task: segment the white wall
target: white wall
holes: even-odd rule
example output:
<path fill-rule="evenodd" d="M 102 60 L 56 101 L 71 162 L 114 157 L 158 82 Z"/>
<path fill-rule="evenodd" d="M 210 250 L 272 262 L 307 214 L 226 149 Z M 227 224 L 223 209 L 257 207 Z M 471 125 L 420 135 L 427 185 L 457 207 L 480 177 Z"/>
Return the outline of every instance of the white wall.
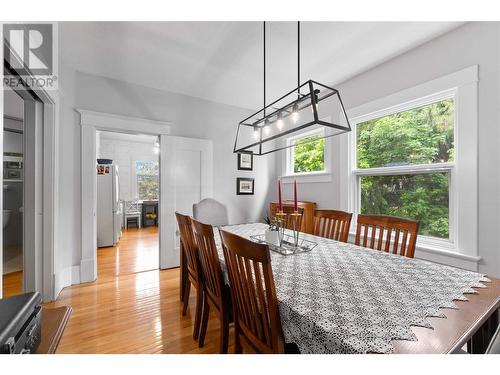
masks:
<path fill-rule="evenodd" d="M 81 141 L 79 119 L 75 108 L 91 110 L 141 118 L 172 122 L 172 135 L 208 139 L 213 139 L 214 159 L 214 198 L 220 200 L 228 206 L 230 223 L 236 223 L 262 220 L 264 204 L 267 200 L 269 179 L 274 174 L 274 157 L 256 158 L 253 172 L 236 171 L 237 160 L 232 151 L 237 124 L 243 118 L 248 116 L 252 111 L 195 98 L 127 83 L 74 71 L 64 61 L 60 61 L 60 121 L 59 148 L 61 175 L 59 182 L 59 197 L 60 201 L 56 261 L 56 273 L 67 275 L 72 266 L 78 266 L 81 258 L 81 176 L 80 159 Z M 236 196 L 236 176 L 247 177 L 256 177 L 255 196 Z M 68 280 L 64 279 L 58 285 L 68 285 Z"/>
<path fill-rule="evenodd" d="M 343 83 L 334 85 L 340 92 L 346 108 L 350 109 L 371 101 L 476 64 L 479 65 L 479 127 L 478 131 L 479 143 L 479 170 L 478 174 L 479 202 L 479 255 L 482 259 L 479 264 L 479 270 L 493 276 L 500 277 L 500 246 L 498 242 L 498 231 L 500 227 L 500 177 L 498 145 L 500 138 L 500 23 L 475 22 L 467 24 Z M 340 208 L 339 185 L 346 182 L 340 180 L 338 175 L 340 154 L 338 144 L 341 137 L 334 137 L 333 182 L 303 184 L 300 188 L 300 199 L 316 201 L 321 208 Z M 289 186 L 285 186 L 284 191 L 285 196 L 292 194 Z M 275 164 L 280 167 L 282 153 Z"/>
<path fill-rule="evenodd" d="M 120 180 L 120 199 L 125 200 L 132 200 L 137 199 L 137 177 L 135 171 L 135 161 L 141 161 L 158 162 L 158 155 L 153 152 L 154 140 L 149 143 L 114 139 L 109 139 L 101 136 L 98 151 L 98 157 L 112 159 L 114 164 L 118 165 Z"/>

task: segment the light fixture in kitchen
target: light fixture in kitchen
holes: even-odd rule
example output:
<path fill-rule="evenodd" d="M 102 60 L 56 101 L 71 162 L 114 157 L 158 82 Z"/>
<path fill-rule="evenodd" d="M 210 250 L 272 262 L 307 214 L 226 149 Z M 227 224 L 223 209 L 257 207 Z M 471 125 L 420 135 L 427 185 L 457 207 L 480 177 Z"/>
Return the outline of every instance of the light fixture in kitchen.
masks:
<path fill-rule="evenodd" d="M 239 122 L 233 152 L 238 153 L 244 152 L 256 155 L 263 155 L 297 145 L 297 143 L 287 143 L 286 139 L 302 132 L 307 128 L 312 129 L 323 129 L 322 137 L 326 138 L 351 131 L 349 121 L 338 90 L 319 83 L 313 80 L 309 80 L 300 85 L 300 22 L 297 23 L 297 34 L 298 38 L 297 47 L 297 87 L 270 104 L 266 105 L 266 21 L 263 25 L 264 87 L 264 106 L 261 110 Z"/>

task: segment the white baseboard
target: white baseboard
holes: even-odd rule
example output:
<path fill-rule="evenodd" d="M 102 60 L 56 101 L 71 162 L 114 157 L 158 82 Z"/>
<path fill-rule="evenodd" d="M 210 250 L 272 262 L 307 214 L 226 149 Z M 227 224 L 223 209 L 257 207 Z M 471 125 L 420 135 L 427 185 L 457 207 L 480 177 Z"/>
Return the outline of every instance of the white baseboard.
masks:
<path fill-rule="evenodd" d="M 62 289 L 72 284 L 72 267 L 67 267 L 60 270 L 60 271 L 55 274 L 54 281 L 54 296 L 56 300 L 58 296 Z"/>
<path fill-rule="evenodd" d="M 91 259 L 82 259 L 80 265 L 80 278 L 79 283 L 91 282 L 95 281 L 97 277 L 97 268 L 96 263 L 94 259 L 90 258 Z"/>
<path fill-rule="evenodd" d="M 71 268 L 72 274 L 71 281 L 71 285 L 80 284 L 81 282 L 80 271 L 81 273 L 80 266 L 78 265 L 76 266 L 72 266 Z"/>
<path fill-rule="evenodd" d="M 68 267 L 64 268 L 59 272 L 55 274 L 54 281 L 54 294 L 56 300 L 60 293 L 65 287 L 80 283 L 80 266 L 76 266 Z"/>

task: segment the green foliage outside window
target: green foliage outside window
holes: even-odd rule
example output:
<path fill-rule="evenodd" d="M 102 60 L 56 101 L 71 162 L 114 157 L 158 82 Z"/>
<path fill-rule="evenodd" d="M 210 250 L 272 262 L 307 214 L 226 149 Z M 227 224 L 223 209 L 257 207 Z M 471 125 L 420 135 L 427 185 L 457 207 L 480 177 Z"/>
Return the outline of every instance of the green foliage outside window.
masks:
<path fill-rule="evenodd" d="M 357 124 L 357 158 L 358 168 L 375 168 L 416 164 L 430 164 L 454 161 L 454 101 L 449 99 L 411 110 Z M 361 181 L 361 213 L 390 215 L 421 220 L 420 234 L 442 238 L 449 238 L 449 174 L 442 171 L 410 175 L 406 174 L 377 176 L 362 176 Z"/>
<path fill-rule="evenodd" d="M 159 167 L 158 162 L 149 162 L 137 161 L 136 164 L 137 186 L 138 196 L 138 200 L 157 200 L 159 196 Z"/>
<path fill-rule="evenodd" d="M 319 135 L 313 135 L 295 140 L 293 152 L 294 158 L 294 173 L 314 172 L 323 171 L 324 169 L 324 139 Z"/>

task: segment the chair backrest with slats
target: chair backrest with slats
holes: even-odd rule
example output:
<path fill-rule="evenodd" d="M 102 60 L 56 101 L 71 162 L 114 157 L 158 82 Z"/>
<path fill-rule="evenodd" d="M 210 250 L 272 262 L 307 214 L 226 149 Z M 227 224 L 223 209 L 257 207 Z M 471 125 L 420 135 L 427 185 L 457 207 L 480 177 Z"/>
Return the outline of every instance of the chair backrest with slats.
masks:
<path fill-rule="evenodd" d="M 414 257 L 415 246 L 420 222 L 412 220 L 395 217 L 379 215 L 363 215 L 359 214 L 357 218 L 357 227 L 355 240 L 355 244 L 361 246 L 393 253 L 412 258 Z"/>
<path fill-rule="evenodd" d="M 128 215 L 132 215 L 140 213 L 140 205 L 138 201 L 136 200 L 132 201 L 124 201 L 125 209 L 125 214 Z"/>
<path fill-rule="evenodd" d="M 238 332 L 242 346 L 247 350 L 259 353 L 284 353 L 284 342 L 274 280 L 271 265 L 271 260 L 268 245 L 256 243 L 221 229 L 220 232 L 222 240 L 225 261 L 229 276 L 231 288 L 236 328 Z"/>
<path fill-rule="evenodd" d="M 282 225 L 287 229 L 293 230 L 294 229 L 294 225 L 295 223 L 295 228 L 299 230 L 301 229 L 302 222 L 304 209 L 299 207 L 297 212 L 301 215 L 296 218 L 296 223 L 293 222 L 295 219 L 291 214 L 295 213 L 293 205 L 283 205 L 283 213 L 286 214 L 283 219 L 284 219 L 284 223 Z"/>
<path fill-rule="evenodd" d="M 196 283 L 199 279 L 199 269 L 198 250 L 196 246 L 193 234 L 191 222 L 191 217 L 175 212 L 176 217 L 179 229 L 181 246 L 185 255 L 186 259 L 186 264 L 188 273 L 194 280 Z"/>
<path fill-rule="evenodd" d="M 193 232 L 196 244 L 198 248 L 198 253 L 200 261 L 201 270 L 203 275 L 205 290 L 208 297 L 219 309 L 223 309 L 223 300 L 224 280 L 221 266 L 214 238 L 213 226 L 192 219 Z"/>
<path fill-rule="evenodd" d="M 315 210 L 314 219 L 314 229 L 313 234 L 321 237 L 343 242 L 347 242 L 348 240 L 350 226 L 352 217 L 352 213 L 348 213 L 343 211 L 331 210 Z"/>

